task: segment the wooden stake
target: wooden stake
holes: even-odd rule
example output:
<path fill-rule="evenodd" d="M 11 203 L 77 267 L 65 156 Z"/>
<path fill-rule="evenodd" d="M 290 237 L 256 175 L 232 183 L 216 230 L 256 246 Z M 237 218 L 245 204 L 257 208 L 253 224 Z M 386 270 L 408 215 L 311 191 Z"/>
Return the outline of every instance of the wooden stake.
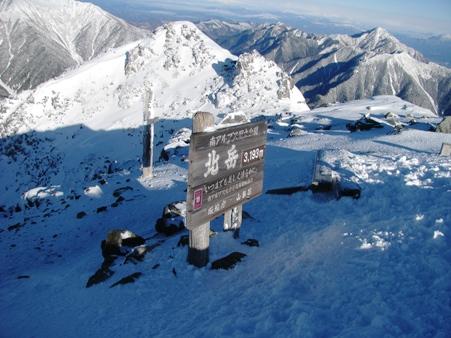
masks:
<path fill-rule="evenodd" d="M 242 205 L 238 206 L 233 208 L 227 211 L 224 215 L 224 231 L 229 231 L 233 230 L 234 232 L 233 238 L 239 238 L 239 234 L 242 221 Z"/>
<path fill-rule="evenodd" d="M 188 258 L 187 256 L 188 263 L 197 267 L 203 267 L 207 265 L 209 260 L 209 244 L 210 226 L 210 222 L 207 222 L 189 231 L 189 239 Z M 214 117 L 211 113 L 205 112 L 197 112 L 193 117 L 193 133 L 203 132 L 209 127 L 214 126 Z"/>
<path fill-rule="evenodd" d="M 153 101 L 153 93 L 151 89 L 146 91 L 144 98 L 144 119 L 143 142 L 143 177 L 153 177 L 153 154 L 154 132 L 154 121 L 153 110 L 151 106 Z"/>
<path fill-rule="evenodd" d="M 234 230 L 233 238 L 239 238 L 240 229 L 242 222 L 242 205 L 240 205 L 227 211 L 224 215 L 224 223 L 223 227 L 224 231 L 229 231 Z M 235 115 L 233 121 L 229 121 L 232 122 L 245 123 L 250 122 L 248 118 L 244 115 Z"/>

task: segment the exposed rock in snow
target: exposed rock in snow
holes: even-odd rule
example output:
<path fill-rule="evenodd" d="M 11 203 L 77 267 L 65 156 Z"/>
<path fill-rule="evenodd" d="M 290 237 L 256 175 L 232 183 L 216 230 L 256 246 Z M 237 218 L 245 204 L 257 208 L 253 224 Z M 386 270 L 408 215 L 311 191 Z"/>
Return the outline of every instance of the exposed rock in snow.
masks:
<path fill-rule="evenodd" d="M 163 211 L 162 217 L 158 219 L 155 226 L 155 230 L 160 233 L 170 236 L 176 234 L 185 229 L 186 203 L 185 201 L 171 203 L 166 206 Z"/>
<path fill-rule="evenodd" d="M 189 146 L 190 138 L 192 133 L 191 129 L 186 128 L 182 128 L 176 132 L 169 140 L 167 146 L 166 144 L 163 149 L 167 151 L 171 149 L 182 148 Z"/>
<path fill-rule="evenodd" d="M 217 93 L 215 103 L 218 108 L 224 108 L 231 104 L 232 110 L 244 110 L 255 109 L 256 106 L 261 106 L 267 109 L 275 108 L 279 100 L 286 100 L 291 102 L 288 109 L 298 111 L 309 111 L 304 98 L 300 92 L 293 90 L 294 85 L 291 79 L 274 63 L 265 60 L 258 52 L 254 51 L 251 53 L 245 53 L 240 56 L 236 63 L 236 69 L 233 80 L 232 85 L 221 90 Z M 234 98 L 240 98 L 232 104 Z"/>
<path fill-rule="evenodd" d="M 123 247 L 127 247 L 132 248 L 144 244 L 144 239 L 140 236 L 128 230 L 117 229 L 119 230 L 111 230 L 107 235 L 106 239 L 101 243 L 102 253 L 103 257 L 114 255 L 125 255 L 129 250 Z"/>
<path fill-rule="evenodd" d="M 436 130 L 437 132 L 446 133 L 451 133 L 451 117 L 449 116 L 445 118 L 444 119 L 439 125 L 438 125 Z"/>

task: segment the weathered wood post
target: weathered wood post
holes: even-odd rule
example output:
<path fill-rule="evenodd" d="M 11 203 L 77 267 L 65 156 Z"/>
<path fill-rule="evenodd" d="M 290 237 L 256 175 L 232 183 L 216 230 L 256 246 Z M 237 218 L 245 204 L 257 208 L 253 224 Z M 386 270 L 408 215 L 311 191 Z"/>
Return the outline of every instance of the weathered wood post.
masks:
<path fill-rule="evenodd" d="M 144 99 L 144 119 L 143 142 L 143 171 L 142 173 L 143 177 L 153 177 L 153 154 L 154 132 L 154 115 L 152 107 L 153 97 L 153 93 L 151 89 L 149 89 L 145 92 Z"/>
<path fill-rule="evenodd" d="M 233 238 L 239 238 L 241 223 L 242 225 L 242 205 L 238 206 L 226 211 L 224 215 L 224 223 L 223 227 L 224 231 L 234 231 Z M 249 123 L 250 121 L 245 114 L 234 114 L 225 118 L 223 122 L 230 123 Z"/>
<path fill-rule="evenodd" d="M 210 221 L 189 230 L 189 234 L 188 263 L 198 267 L 202 267 L 207 265 L 209 260 L 209 245 L 210 225 Z M 208 112 L 197 112 L 193 117 L 193 133 L 197 133 L 205 131 L 209 127 L 214 126 L 214 116 Z"/>
<path fill-rule="evenodd" d="M 239 238 L 239 234 L 242 221 L 242 205 L 238 206 L 226 211 L 224 215 L 224 231 L 229 231 L 233 230 L 234 232 L 233 237 L 235 238 Z"/>
<path fill-rule="evenodd" d="M 186 226 L 189 231 L 188 263 L 201 268 L 208 263 L 209 247 L 210 221 L 225 214 L 225 229 L 235 230 L 234 236 L 238 236 L 241 223 L 242 204 L 246 203 L 261 194 L 263 190 L 263 180 L 264 158 L 267 129 L 266 122 L 242 123 L 235 121 L 236 114 L 218 128 L 209 128 L 214 126 L 214 119 L 211 113 L 197 112 L 193 118 L 193 132 L 190 139 L 186 213 Z"/>

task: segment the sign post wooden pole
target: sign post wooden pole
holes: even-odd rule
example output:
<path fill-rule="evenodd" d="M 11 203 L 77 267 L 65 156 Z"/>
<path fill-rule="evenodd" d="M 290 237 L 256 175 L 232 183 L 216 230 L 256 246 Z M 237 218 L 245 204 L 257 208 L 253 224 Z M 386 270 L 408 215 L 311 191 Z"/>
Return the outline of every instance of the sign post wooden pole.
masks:
<path fill-rule="evenodd" d="M 197 267 L 202 267 L 207 265 L 209 260 L 209 244 L 210 226 L 210 222 L 207 222 L 189 230 L 189 234 L 188 263 Z M 214 117 L 211 113 L 205 112 L 197 112 L 193 118 L 193 133 L 197 133 L 205 131 L 209 127 L 214 126 Z"/>
<path fill-rule="evenodd" d="M 144 124 L 145 122 L 143 133 L 143 177 L 153 177 L 153 154 L 154 132 L 154 120 L 153 111 L 151 107 L 153 100 L 153 93 L 150 89 L 145 93 L 144 100 Z"/>
<path fill-rule="evenodd" d="M 233 237 L 237 239 L 238 238 L 239 238 L 240 229 L 242 221 L 242 205 L 233 208 L 225 212 L 224 217 L 224 222 L 223 227 L 224 231 L 229 231 L 233 230 L 234 232 Z M 251 121 L 244 114 L 236 117 L 240 120 L 241 123 L 248 123 Z"/>
<path fill-rule="evenodd" d="M 265 121 L 233 124 L 229 126 L 220 126 L 214 129 L 214 118 L 210 113 L 198 112 L 193 119 L 193 132 L 190 139 L 187 197 L 186 210 L 186 226 L 190 231 L 188 258 L 189 263 L 199 267 L 205 266 L 208 262 L 209 232 L 209 222 L 225 213 L 224 230 L 235 230 L 234 237 L 238 238 L 242 217 L 242 205 L 261 194 L 263 190 L 264 159 L 267 129 Z"/>
<path fill-rule="evenodd" d="M 224 215 L 224 231 L 229 231 L 233 230 L 234 232 L 233 237 L 235 238 L 239 238 L 239 234 L 242 221 L 242 205 L 238 206 L 226 211 Z"/>

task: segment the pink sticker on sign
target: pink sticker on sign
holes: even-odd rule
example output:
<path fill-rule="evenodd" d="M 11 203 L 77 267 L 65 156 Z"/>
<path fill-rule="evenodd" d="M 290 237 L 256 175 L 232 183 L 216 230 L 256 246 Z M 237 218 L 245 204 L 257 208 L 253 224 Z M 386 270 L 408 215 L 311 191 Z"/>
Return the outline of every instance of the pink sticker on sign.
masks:
<path fill-rule="evenodd" d="M 194 210 L 197 210 L 201 208 L 203 204 L 203 188 L 201 188 L 194 191 Z"/>

